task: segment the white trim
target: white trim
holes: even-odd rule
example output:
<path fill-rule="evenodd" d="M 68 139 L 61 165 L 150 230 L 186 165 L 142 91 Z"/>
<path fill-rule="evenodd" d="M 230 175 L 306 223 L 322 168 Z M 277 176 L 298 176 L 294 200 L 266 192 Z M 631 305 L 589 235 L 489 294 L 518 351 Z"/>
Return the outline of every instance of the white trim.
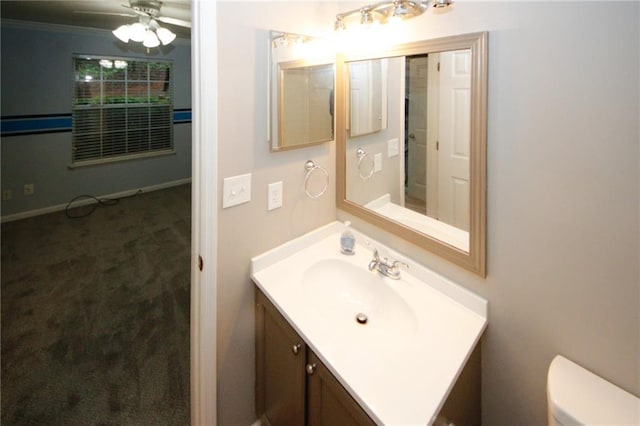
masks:
<path fill-rule="evenodd" d="M 74 169 L 92 166 L 109 164 L 117 162 L 144 159 L 172 155 L 176 155 L 176 151 L 173 147 L 171 150 L 155 151 L 149 151 L 138 154 L 129 154 L 111 157 L 107 157 L 91 160 L 82 160 L 68 164 L 68 169 Z"/>
<path fill-rule="evenodd" d="M 192 171 L 193 178 L 192 193 L 192 270 L 191 293 L 191 424 L 201 426 L 215 426 L 217 422 L 217 355 L 216 351 L 217 325 L 217 209 L 218 201 L 217 146 L 217 2 L 206 0 L 193 0 L 192 5 Z M 198 268 L 198 256 L 202 257 L 204 266 L 202 272 Z"/>
<path fill-rule="evenodd" d="M 126 197 L 141 192 L 145 193 L 190 183 L 192 181 L 191 177 L 179 180 L 133 189 L 105 195 L 100 195 L 95 197 L 100 199 L 105 198 L 113 199 Z M 65 203 L 23 212 L 2 216 L 1 223 L 9 222 L 17 220 L 65 210 L 69 203 Z M 74 207 L 78 207 L 95 203 L 95 200 L 91 199 L 85 199 L 74 202 Z"/>

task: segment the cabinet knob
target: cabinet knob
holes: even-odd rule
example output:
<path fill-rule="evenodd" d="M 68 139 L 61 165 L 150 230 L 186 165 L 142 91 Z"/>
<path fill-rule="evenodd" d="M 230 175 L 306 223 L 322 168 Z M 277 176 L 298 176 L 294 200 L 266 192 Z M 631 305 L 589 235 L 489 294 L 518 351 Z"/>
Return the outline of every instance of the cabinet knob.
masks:
<path fill-rule="evenodd" d="M 313 375 L 315 372 L 316 368 L 316 364 L 314 363 L 312 364 L 307 364 L 306 369 L 307 374 L 309 375 Z"/>
<path fill-rule="evenodd" d="M 293 354 L 297 356 L 299 353 L 301 348 L 301 344 L 295 344 L 292 346 L 292 350 Z"/>

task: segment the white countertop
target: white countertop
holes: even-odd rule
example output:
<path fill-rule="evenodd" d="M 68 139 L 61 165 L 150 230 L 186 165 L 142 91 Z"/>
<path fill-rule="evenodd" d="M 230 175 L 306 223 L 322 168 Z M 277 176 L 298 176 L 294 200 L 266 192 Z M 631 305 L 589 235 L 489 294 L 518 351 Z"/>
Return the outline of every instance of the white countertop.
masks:
<path fill-rule="evenodd" d="M 487 324 L 487 302 L 473 293 L 352 229 L 356 237 L 356 254 L 350 257 L 340 254 L 339 239 L 344 227 L 338 222 L 333 222 L 252 259 L 251 264 L 251 278 L 283 315 L 333 374 L 376 423 L 388 425 L 419 425 L 432 424 Z M 301 283 L 309 268 L 315 265 L 330 265 L 336 261 L 348 263 L 367 272 L 367 266 L 372 257 L 372 248 L 364 243 L 368 241 L 384 255 L 410 264 L 409 270 L 402 270 L 402 280 L 391 280 L 371 271 L 373 280 L 380 281 L 389 295 L 402 300 L 394 305 L 396 310 L 381 309 L 378 316 L 384 324 L 384 338 L 380 338 L 380 328 L 359 325 L 354 321 L 345 321 L 306 292 Z"/>
<path fill-rule="evenodd" d="M 438 220 L 432 218 L 391 202 L 390 196 L 388 193 L 368 203 L 364 207 L 369 209 L 390 219 L 405 225 L 459 249 L 465 252 L 469 252 L 470 237 L 468 232 Z"/>

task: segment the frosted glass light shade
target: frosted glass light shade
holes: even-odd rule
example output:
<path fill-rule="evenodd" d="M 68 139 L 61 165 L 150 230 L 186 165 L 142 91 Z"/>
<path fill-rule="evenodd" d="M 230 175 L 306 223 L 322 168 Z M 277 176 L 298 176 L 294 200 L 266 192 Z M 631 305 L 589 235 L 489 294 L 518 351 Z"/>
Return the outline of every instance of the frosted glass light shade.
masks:
<path fill-rule="evenodd" d="M 157 37 L 159 38 L 163 45 L 167 45 L 171 43 L 176 37 L 176 35 L 172 32 L 166 28 L 160 27 L 156 30 Z"/>
<path fill-rule="evenodd" d="M 145 35 L 143 43 L 144 46 L 150 48 L 156 47 L 160 45 L 160 41 L 156 35 L 152 30 L 146 30 Z"/>
<path fill-rule="evenodd" d="M 138 22 L 131 25 L 130 24 L 129 31 L 129 38 L 134 41 L 139 42 L 143 42 L 145 39 L 147 28 L 142 24 Z"/>
<path fill-rule="evenodd" d="M 123 25 L 112 31 L 112 32 L 117 38 L 126 43 L 128 43 L 128 42 L 130 38 L 130 26 L 128 25 Z"/>

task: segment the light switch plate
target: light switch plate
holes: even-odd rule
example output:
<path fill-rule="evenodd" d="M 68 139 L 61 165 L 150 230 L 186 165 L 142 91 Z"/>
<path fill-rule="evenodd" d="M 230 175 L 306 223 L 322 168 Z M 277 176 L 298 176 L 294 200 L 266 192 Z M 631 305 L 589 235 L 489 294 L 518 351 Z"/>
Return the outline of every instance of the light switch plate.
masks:
<path fill-rule="evenodd" d="M 376 153 L 374 156 L 374 171 L 377 172 L 381 171 L 382 167 L 382 154 L 380 153 Z"/>
<path fill-rule="evenodd" d="M 223 182 L 223 200 L 222 207 L 226 208 L 251 201 L 251 173 L 242 175 L 225 178 Z"/>
<path fill-rule="evenodd" d="M 390 158 L 399 155 L 399 139 L 396 138 L 388 140 L 388 157 Z"/>
<path fill-rule="evenodd" d="M 283 181 L 278 181 L 268 185 L 268 195 L 267 210 L 270 211 L 282 207 L 283 203 Z"/>

